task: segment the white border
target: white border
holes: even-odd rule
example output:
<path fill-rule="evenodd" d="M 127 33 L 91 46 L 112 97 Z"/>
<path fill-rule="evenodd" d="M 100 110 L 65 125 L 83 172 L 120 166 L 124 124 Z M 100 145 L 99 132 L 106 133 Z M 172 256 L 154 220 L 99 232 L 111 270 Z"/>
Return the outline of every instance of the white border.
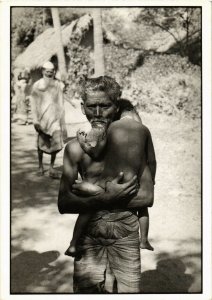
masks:
<path fill-rule="evenodd" d="M 11 1 L 0 1 L 0 39 L 1 43 L 0 58 L 0 86 L 1 100 L 0 102 L 1 124 L 0 128 L 1 132 L 1 166 L 0 171 L 1 185 L 0 187 L 1 197 L 1 283 L 0 281 L 1 300 L 14 299 L 20 300 L 29 299 L 71 299 L 87 298 L 85 299 L 113 298 L 126 299 L 133 298 L 170 300 L 171 299 L 183 300 L 188 299 L 193 300 L 197 299 L 206 300 L 212 299 L 211 286 L 212 279 L 211 274 L 212 265 L 211 262 L 211 161 L 211 66 L 211 42 L 212 38 L 211 31 L 211 2 L 206 0 L 200 0 L 196 1 L 190 0 L 171 0 L 167 1 L 159 0 L 144 1 L 134 0 L 102 0 L 100 5 L 99 0 L 79 1 L 81 0 L 74 1 L 66 0 L 60 1 L 56 0 L 48 1 L 26 1 L 21 0 Z M 203 25 L 202 29 L 203 37 L 203 112 L 203 185 L 203 213 L 204 217 L 203 222 L 203 294 L 184 294 L 148 295 L 144 294 L 132 295 L 76 295 L 72 294 L 68 295 L 53 294 L 49 295 L 9 295 L 9 287 L 10 271 L 9 273 L 10 233 L 9 221 L 10 215 L 9 207 L 10 197 L 10 171 L 9 167 L 10 163 L 10 136 L 9 132 L 10 124 L 10 110 L 9 101 L 10 97 L 9 93 L 10 89 L 10 58 L 9 54 L 10 44 L 10 6 L 28 6 L 82 6 L 86 7 L 91 6 L 202 6 L 203 20 Z"/>

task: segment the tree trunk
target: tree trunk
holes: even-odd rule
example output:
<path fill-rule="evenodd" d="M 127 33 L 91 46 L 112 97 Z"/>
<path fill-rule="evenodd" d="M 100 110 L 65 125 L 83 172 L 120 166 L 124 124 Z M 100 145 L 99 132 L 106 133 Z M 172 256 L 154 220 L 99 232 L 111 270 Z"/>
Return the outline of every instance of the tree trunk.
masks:
<path fill-rule="evenodd" d="M 62 41 L 62 37 L 60 21 L 58 8 L 51 8 L 52 16 L 55 32 L 55 38 L 57 41 L 57 49 L 58 65 L 62 81 L 63 80 L 65 80 L 67 75 L 66 68 L 65 58 L 63 45 Z"/>
<path fill-rule="evenodd" d="M 101 8 L 94 8 L 92 12 L 93 17 L 94 33 L 94 68 L 95 72 L 94 76 L 97 77 L 99 76 L 103 76 L 105 72 L 104 60 L 103 41 L 102 25 L 101 18 Z"/>

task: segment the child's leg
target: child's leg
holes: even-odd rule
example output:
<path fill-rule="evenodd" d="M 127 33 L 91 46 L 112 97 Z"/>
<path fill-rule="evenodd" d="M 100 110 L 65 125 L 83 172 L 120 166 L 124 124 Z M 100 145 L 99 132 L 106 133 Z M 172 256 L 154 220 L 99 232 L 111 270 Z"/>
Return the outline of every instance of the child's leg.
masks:
<path fill-rule="evenodd" d="M 154 249 L 150 244 L 148 240 L 149 222 L 149 217 L 148 208 L 144 208 L 140 210 L 139 209 L 138 213 L 140 229 L 140 237 L 141 235 L 140 248 L 143 249 L 147 249 L 153 251 Z"/>
<path fill-rule="evenodd" d="M 74 227 L 73 236 L 69 246 L 65 253 L 65 255 L 71 256 L 75 257 L 77 254 L 77 243 L 84 232 L 84 231 L 91 216 L 91 214 L 80 214 L 77 219 Z"/>

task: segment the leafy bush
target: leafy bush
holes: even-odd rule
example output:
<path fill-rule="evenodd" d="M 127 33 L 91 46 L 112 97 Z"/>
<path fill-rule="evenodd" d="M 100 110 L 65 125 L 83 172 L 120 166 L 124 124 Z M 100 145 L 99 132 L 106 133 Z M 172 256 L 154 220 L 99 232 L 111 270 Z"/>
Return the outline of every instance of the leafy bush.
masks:
<path fill-rule="evenodd" d="M 189 62 L 187 58 L 183 58 L 178 55 L 157 55 L 146 57 L 143 66 L 138 68 L 135 72 L 132 73 L 130 80 L 130 87 L 124 89 L 123 94 L 144 111 L 151 112 L 155 111 L 160 113 L 164 113 L 168 115 L 178 115 L 187 116 L 193 118 L 200 117 L 201 113 L 201 70 L 199 66 L 193 65 Z"/>
<path fill-rule="evenodd" d="M 116 79 L 119 83 L 120 85 L 124 86 L 128 85 L 127 83 L 129 78 L 128 77 L 135 68 L 136 68 L 137 60 L 141 52 L 133 49 L 126 49 L 122 47 L 118 47 L 114 45 L 110 44 L 106 44 L 105 46 L 104 44 L 105 65 L 105 71 L 107 75 L 114 77 L 114 73 Z"/>
<path fill-rule="evenodd" d="M 175 115 L 192 118 L 199 118 L 201 115 L 201 68 L 189 62 L 188 58 L 173 54 L 167 55 L 147 55 L 140 51 L 136 51 L 132 49 L 125 49 L 109 44 L 104 45 L 106 75 L 116 78 L 117 82 L 123 87 L 123 97 L 127 98 L 142 111 L 164 113 L 167 115 Z M 93 71 L 93 63 L 88 49 L 82 47 L 77 44 L 72 42 L 69 46 L 70 63 L 69 67 L 68 90 L 68 94 L 76 97 L 78 86 L 81 76 L 90 76 Z"/>
<path fill-rule="evenodd" d="M 71 39 L 70 43 L 68 44 L 67 51 L 67 55 L 69 56 L 70 62 L 69 60 L 68 73 L 68 77 L 66 81 L 67 86 L 66 90 L 66 94 L 71 98 L 76 97 L 74 98 L 78 98 L 79 96 L 78 92 L 80 80 L 85 76 L 91 76 L 93 72 L 92 61 L 90 55 L 90 47 L 86 48 L 80 45 L 80 39 L 75 36 L 75 38 Z"/>

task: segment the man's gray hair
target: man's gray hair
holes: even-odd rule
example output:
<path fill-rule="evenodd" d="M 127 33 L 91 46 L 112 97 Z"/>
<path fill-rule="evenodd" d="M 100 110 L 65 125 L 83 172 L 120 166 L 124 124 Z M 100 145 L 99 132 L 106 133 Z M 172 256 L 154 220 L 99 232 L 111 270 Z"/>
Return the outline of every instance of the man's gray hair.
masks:
<path fill-rule="evenodd" d="M 87 93 L 91 92 L 102 91 L 106 93 L 109 97 L 111 101 L 116 102 L 120 99 L 122 91 L 120 86 L 116 81 L 114 78 L 107 76 L 99 76 L 101 77 L 93 78 L 85 78 L 81 81 L 81 85 L 80 90 L 82 100 L 85 101 Z"/>

